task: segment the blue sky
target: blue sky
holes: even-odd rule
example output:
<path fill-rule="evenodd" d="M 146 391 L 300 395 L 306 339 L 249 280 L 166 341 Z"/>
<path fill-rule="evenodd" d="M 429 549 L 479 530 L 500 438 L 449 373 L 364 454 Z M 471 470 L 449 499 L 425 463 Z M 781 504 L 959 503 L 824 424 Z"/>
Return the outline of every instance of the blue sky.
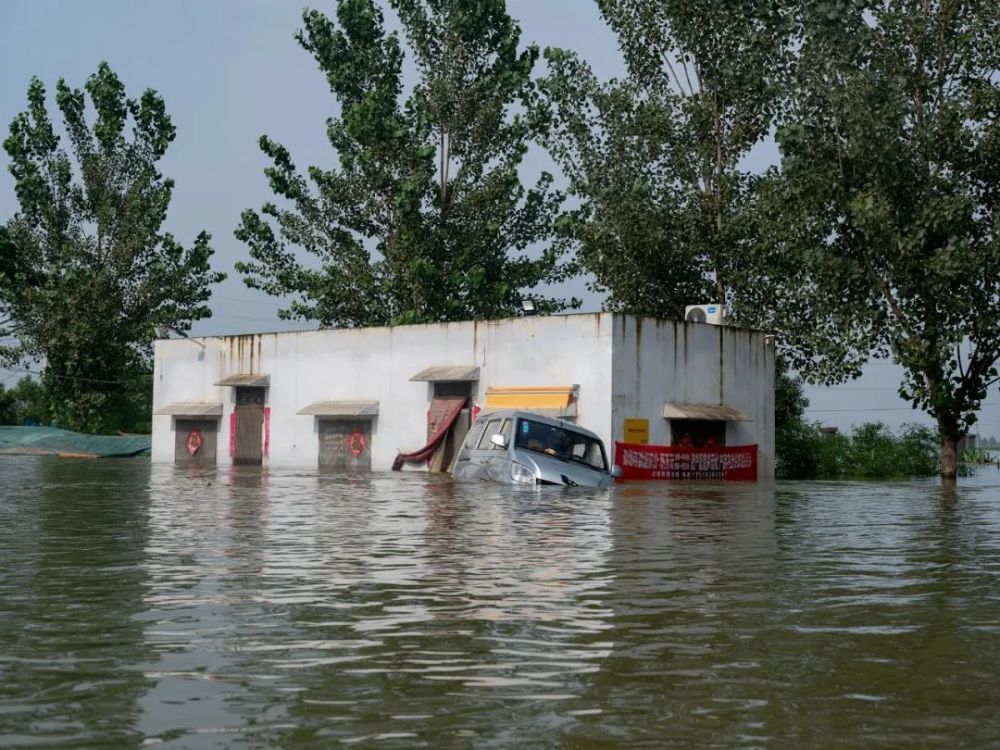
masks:
<path fill-rule="evenodd" d="M 245 254 L 245 247 L 232 236 L 242 210 L 259 206 L 271 197 L 262 172 L 267 163 L 255 144 L 264 133 L 288 147 L 298 165 L 332 166 L 334 156 L 324 137 L 325 119 L 336 113 L 335 103 L 312 59 L 292 38 L 306 4 L 281 0 L 85 0 L 0 0 L 0 127 L 3 133 L 13 116 L 24 107 L 28 80 L 37 74 L 51 91 L 60 76 L 79 88 L 103 59 L 122 77 L 130 96 L 152 87 L 162 94 L 179 133 L 161 167 L 177 184 L 167 226 L 185 244 L 204 228 L 214 235 L 215 266 L 231 275 L 212 297 L 213 319 L 198 324 L 194 333 L 209 334 L 302 328 L 302 324 L 277 320 L 278 301 L 244 288 L 232 265 Z M 521 22 L 525 42 L 574 48 L 605 78 L 621 74 L 622 65 L 614 37 L 602 21 L 592 0 L 507 0 L 510 13 Z M 856 422 L 879 419 L 893 426 L 908 421 L 927 421 L 895 396 L 900 370 L 880 362 L 868 368 L 863 379 L 835 389 L 809 389 L 811 417 L 844 428 Z M 4 155 L 0 154 L 0 221 L 17 210 Z M 1000 435 L 1000 405 L 985 408 L 981 433 Z M 774 144 L 762 144 L 747 161 L 751 168 L 762 168 L 775 158 Z M 333 14 L 333 0 L 319 0 L 309 6 Z M 535 153 L 535 171 L 552 167 L 545 157 Z M 596 309 L 601 301 L 588 294 L 585 308 Z"/>

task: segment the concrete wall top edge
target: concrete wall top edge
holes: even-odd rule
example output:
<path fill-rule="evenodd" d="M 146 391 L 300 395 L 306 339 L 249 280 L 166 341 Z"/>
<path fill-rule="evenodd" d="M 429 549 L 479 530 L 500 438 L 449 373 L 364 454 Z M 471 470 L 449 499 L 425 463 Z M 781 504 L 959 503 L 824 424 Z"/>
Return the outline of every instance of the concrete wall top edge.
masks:
<path fill-rule="evenodd" d="M 642 325 L 683 327 L 709 325 L 683 322 L 678 320 L 613 312 L 597 312 L 593 313 L 577 313 L 470 321 L 440 322 L 408 325 L 352 328 L 330 328 L 259 332 L 240 334 L 225 334 L 197 337 L 187 337 L 187 341 L 205 342 L 216 341 L 231 344 L 266 338 L 272 339 L 336 335 L 345 337 L 362 335 L 376 331 L 386 332 L 390 335 L 408 330 L 416 331 L 437 328 L 459 332 L 465 329 L 477 330 L 481 328 L 553 326 L 572 320 L 591 317 L 599 324 L 611 322 L 626 325 L 630 323 Z M 766 331 L 722 325 L 721 329 L 731 334 L 764 335 Z M 186 339 L 159 339 L 155 343 L 181 344 Z"/>

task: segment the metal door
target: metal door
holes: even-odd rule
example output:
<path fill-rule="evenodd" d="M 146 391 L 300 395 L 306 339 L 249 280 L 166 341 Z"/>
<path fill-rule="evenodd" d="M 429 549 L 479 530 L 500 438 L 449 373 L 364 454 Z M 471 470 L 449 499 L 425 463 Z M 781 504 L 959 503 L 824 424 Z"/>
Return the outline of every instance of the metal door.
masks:
<path fill-rule="evenodd" d="M 208 466 L 215 466 L 217 458 L 217 444 L 218 420 L 201 420 L 177 418 L 175 422 L 175 462 L 193 465 Z"/>
<path fill-rule="evenodd" d="M 319 421 L 319 467 L 330 469 L 346 469 L 364 471 L 371 471 L 371 421 L 328 420 Z"/>
<path fill-rule="evenodd" d="M 235 447 L 233 461 L 234 465 L 261 465 L 263 456 L 264 388 L 239 387 L 236 394 L 237 404 L 235 410 Z"/>

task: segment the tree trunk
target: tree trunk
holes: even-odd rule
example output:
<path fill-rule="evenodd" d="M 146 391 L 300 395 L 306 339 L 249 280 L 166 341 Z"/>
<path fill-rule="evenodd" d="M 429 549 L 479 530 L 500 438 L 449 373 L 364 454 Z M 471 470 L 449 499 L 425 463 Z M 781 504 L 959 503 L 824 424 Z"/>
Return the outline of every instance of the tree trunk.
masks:
<path fill-rule="evenodd" d="M 958 438 L 947 434 L 942 434 L 941 455 L 941 476 L 943 480 L 954 481 L 957 476 L 957 472 L 958 458 L 957 454 Z"/>

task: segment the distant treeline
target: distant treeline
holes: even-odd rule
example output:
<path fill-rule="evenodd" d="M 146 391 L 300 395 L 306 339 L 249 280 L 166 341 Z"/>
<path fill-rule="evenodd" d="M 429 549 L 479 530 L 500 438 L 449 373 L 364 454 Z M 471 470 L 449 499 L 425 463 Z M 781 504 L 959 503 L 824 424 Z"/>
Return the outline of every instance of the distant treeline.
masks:
<path fill-rule="evenodd" d="M 935 475 L 940 469 L 940 437 L 935 429 L 915 424 L 904 425 L 896 434 L 882 423 L 868 422 L 855 427 L 847 435 L 825 429 L 818 423 L 805 419 L 805 411 L 809 404 L 800 382 L 780 372 L 776 386 L 775 436 L 776 477 L 780 479 L 897 479 Z"/>
<path fill-rule="evenodd" d="M 103 421 L 97 424 L 93 432 L 111 434 L 120 433 L 147 434 L 151 432 L 152 394 L 152 382 L 150 377 L 123 387 L 120 392 L 108 399 L 102 412 Z M 25 376 L 18 381 L 14 387 L 9 388 L 0 382 L 0 425 L 14 426 L 33 425 L 53 425 L 53 414 L 57 412 L 52 402 L 55 396 L 38 380 Z"/>
<path fill-rule="evenodd" d="M 930 476 L 938 474 L 940 462 L 940 438 L 935 430 L 924 425 L 910 424 L 904 426 L 895 434 L 883 423 L 865 423 L 856 427 L 848 434 L 826 432 L 817 424 L 800 422 L 791 428 L 779 433 L 776 449 L 776 476 L 781 479 L 895 479 Z"/>

